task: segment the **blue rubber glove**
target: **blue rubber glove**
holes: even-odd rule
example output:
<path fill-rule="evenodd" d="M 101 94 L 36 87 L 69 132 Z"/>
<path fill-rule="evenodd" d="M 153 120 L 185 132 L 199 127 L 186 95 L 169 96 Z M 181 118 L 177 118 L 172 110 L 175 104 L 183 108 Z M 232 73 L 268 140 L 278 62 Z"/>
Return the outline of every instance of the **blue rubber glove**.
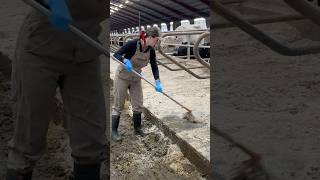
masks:
<path fill-rule="evenodd" d="M 158 92 L 162 92 L 162 86 L 160 80 L 159 79 L 155 81 L 156 85 L 155 90 Z"/>
<path fill-rule="evenodd" d="M 51 19 L 51 24 L 58 29 L 62 31 L 67 31 L 69 25 L 72 20 L 72 18 L 69 11 L 66 2 L 65 4 L 65 0 L 48 0 L 48 5 L 52 14 Z"/>
<path fill-rule="evenodd" d="M 128 72 L 131 72 L 132 70 L 132 65 L 130 61 L 130 60 L 125 58 L 124 60 L 125 68 Z"/>

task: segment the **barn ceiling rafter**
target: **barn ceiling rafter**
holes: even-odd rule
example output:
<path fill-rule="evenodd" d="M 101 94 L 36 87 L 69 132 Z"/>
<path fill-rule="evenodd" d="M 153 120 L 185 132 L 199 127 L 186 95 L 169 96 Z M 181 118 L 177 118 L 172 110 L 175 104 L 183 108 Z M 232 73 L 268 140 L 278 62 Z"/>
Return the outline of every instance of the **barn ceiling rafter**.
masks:
<path fill-rule="evenodd" d="M 148 25 L 164 23 L 168 23 L 172 21 L 179 21 L 185 19 L 192 19 L 201 17 L 208 18 L 210 13 L 209 12 L 209 3 L 205 0 L 164 0 L 160 1 L 156 0 L 110 0 L 110 12 L 111 20 L 110 24 L 111 30 L 117 30 L 139 26 L 139 18 L 140 20 L 140 25 Z"/>

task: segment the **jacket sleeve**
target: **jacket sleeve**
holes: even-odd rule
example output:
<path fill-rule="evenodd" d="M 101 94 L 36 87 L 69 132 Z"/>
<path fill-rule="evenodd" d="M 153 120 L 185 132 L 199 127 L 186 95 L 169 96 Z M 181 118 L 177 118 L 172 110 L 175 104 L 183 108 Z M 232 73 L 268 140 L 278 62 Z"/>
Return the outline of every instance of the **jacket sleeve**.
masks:
<path fill-rule="evenodd" d="M 156 58 L 156 54 L 154 49 L 150 50 L 150 62 L 153 75 L 155 80 L 159 79 L 159 72 Z"/>
<path fill-rule="evenodd" d="M 134 54 L 134 53 L 136 49 L 136 41 L 130 41 L 128 42 L 117 51 L 115 52 L 113 56 L 120 61 L 123 62 L 124 58 L 123 56 L 126 55 L 126 56 Z M 132 57 L 127 57 L 130 58 Z"/>

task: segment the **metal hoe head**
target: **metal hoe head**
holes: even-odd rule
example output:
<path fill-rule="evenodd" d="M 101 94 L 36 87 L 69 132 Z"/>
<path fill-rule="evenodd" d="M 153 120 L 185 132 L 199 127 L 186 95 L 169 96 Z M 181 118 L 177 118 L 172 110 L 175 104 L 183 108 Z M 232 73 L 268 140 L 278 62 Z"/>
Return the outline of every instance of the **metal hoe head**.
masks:
<path fill-rule="evenodd" d="M 188 112 L 184 113 L 183 118 L 184 119 L 188 121 L 193 123 L 197 123 L 197 122 L 193 114 L 192 115 L 192 111 L 186 111 Z"/>

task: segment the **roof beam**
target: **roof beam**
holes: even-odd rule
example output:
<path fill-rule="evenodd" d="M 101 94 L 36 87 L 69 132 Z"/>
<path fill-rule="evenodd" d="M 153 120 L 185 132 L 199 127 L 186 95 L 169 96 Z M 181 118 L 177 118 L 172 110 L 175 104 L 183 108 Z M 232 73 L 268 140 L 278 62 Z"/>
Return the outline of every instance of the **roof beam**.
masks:
<path fill-rule="evenodd" d="M 124 5 L 123 8 L 119 8 L 119 10 L 109 16 L 114 17 L 110 24 L 114 27 L 120 27 L 120 29 L 123 27 L 131 27 L 139 24 L 138 13 L 141 12 L 140 19 L 140 25 L 145 25 L 155 23 L 160 23 L 164 21 L 179 21 L 183 19 L 192 19 L 197 17 L 198 15 L 203 16 L 208 16 L 208 13 L 201 8 L 197 9 L 197 8 L 190 5 L 183 1 L 182 3 L 178 0 L 168 0 L 163 2 L 156 0 L 132 1 L 128 4 L 125 4 L 123 0 L 111 0 L 112 3 L 115 3 L 114 7 L 120 7 L 120 3 Z M 205 4 L 209 4 L 209 0 L 201 0 L 199 1 Z M 115 19 L 118 17 L 122 18 L 121 24 L 119 24 L 119 20 Z M 176 3 L 180 8 L 180 10 L 175 10 Z M 117 22 L 117 25 L 114 24 Z M 187 10 L 187 12 L 184 11 Z"/>
<path fill-rule="evenodd" d="M 207 13 L 202 12 L 198 9 L 191 6 L 190 6 L 182 1 L 172 0 L 171 1 L 173 2 L 180 5 L 181 6 L 182 6 L 187 9 L 191 11 L 196 13 L 201 16 L 207 16 Z"/>
<path fill-rule="evenodd" d="M 163 16 L 167 16 L 169 15 L 165 13 L 159 10 L 158 10 L 155 8 L 145 6 L 144 4 L 139 2 L 136 2 L 134 3 L 144 8 L 147 8 L 155 12 L 157 12 L 157 13 L 162 15 Z M 160 19 L 162 18 L 160 17 L 156 17 Z"/>
<path fill-rule="evenodd" d="M 129 21 L 124 19 L 120 20 L 118 18 L 114 17 L 112 17 L 111 26 L 114 27 L 114 26 L 118 28 L 116 29 L 122 29 L 129 28 L 134 27 L 130 25 L 130 21 L 131 23 L 130 19 Z"/>
<path fill-rule="evenodd" d="M 126 11 L 130 12 L 135 15 L 138 16 L 138 14 L 134 14 L 136 13 L 128 9 L 132 9 L 135 10 L 139 12 L 139 11 L 144 13 L 145 14 L 146 14 L 153 18 L 161 18 L 156 16 L 155 16 L 152 14 L 137 8 L 131 7 L 133 6 L 125 5 L 127 6 L 118 11 L 119 12 L 125 11 L 122 9 L 126 9 Z M 143 15 L 142 13 L 140 16 L 145 19 L 147 19 L 151 21 L 155 19 L 152 19 Z M 117 0 L 116 0 L 117 2 L 122 3 L 121 1 Z"/>
<path fill-rule="evenodd" d="M 183 18 L 192 19 L 192 16 L 189 15 L 184 13 L 185 12 L 179 11 L 171 7 L 160 3 L 156 0 L 148 0 L 151 2 L 157 5 L 165 8 L 176 14 L 180 17 Z"/>
<path fill-rule="evenodd" d="M 158 13 L 159 14 L 163 16 L 167 16 L 169 15 L 155 8 L 149 7 L 151 6 L 147 6 L 144 4 L 140 2 L 142 1 L 134 1 L 134 2 L 132 1 L 133 4 L 140 6 L 145 9 L 149 9 L 153 11 Z M 154 14 L 152 14 L 148 12 L 142 10 L 136 7 L 131 6 L 127 5 L 126 6 L 128 7 L 135 10 L 143 12 L 148 15 L 152 17 L 153 18 L 160 19 L 164 19 L 160 16 L 158 16 Z M 120 0 L 114 0 L 117 1 L 119 3 L 124 3 Z M 153 19 L 148 19 L 151 20 L 155 20 Z"/>
<path fill-rule="evenodd" d="M 209 6 L 210 6 L 209 0 L 200 0 L 200 1 Z"/>
<path fill-rule="evenodd" d="M 112 19 L 111 24 L 112 27 L 113 23 L 120 24 L 118 23 L 123 24 L 127 24 L 128 22 L 129 21 L 125 21 L 121 19 L 117 19 L 114 17 L 110 18 Z"/>
<path fill-rule="evenodd" d="M 114 20 L 115 18 L 116 20 L 119 19 L 126 23 L 131 22 L 130 18 L 127 18 L 120 15 L 114 15 L 112 16 Z"/>

